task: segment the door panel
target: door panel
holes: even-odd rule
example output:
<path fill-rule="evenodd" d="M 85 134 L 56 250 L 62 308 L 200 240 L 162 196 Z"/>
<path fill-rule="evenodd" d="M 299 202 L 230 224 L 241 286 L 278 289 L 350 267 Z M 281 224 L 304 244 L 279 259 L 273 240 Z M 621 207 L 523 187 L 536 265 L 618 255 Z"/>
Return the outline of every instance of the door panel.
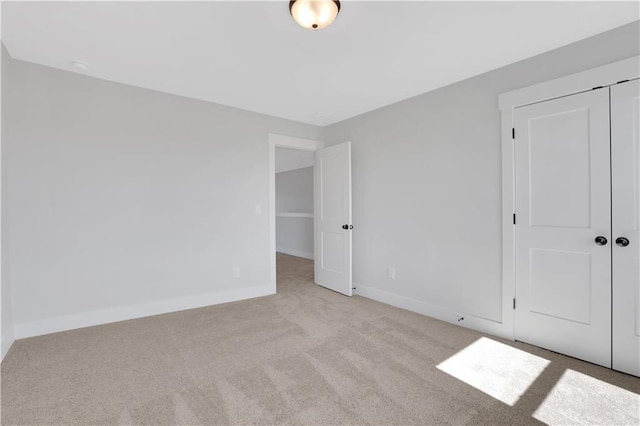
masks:
<path fill-rule="evenodd" d="M 345 165 L 345 160 L 339 151 L 333 154 L 325 152 L 320 158 L 321 164 L 321 175 L 323 188 L 330 188 L 333 192 L 324 194 L 320 205 L 321 211 L 321 216 L 326 220 L 343 220 L 346 216 L 346 210 L 348 207 L 344 201 L 344 196 L 345 188 L 343 183 L 347 181 L 346 176 L 347 172 Z"/>
<path fill-rule="evenodd" d="M 351 223 L 351 169 L 350 142 L 337 145 L 316 151 L 314 161 L 314 186 L 315 250 L 316 255 L 315 270 L 315 283 L 348 296 L 352 296 L 352 240 L 350 227 Z M 347 229 L 342 228 L 347 224 Z"/>
<path fill-rule="evenodd" d="M 343 251 L 346 242 L 345 240 L 346 236 L 344 232 L 338 231 L 334 232 L 330 231 L 323 231 L 321 237 L 321 268 L 326 271 L 341 274 L 345 274 L 345 268 Z"/>
<path fill-rule="evenodd" d="M 590 271 L 591 257 L 590 253 L 553 250 L 530 249 L 530 288 L 530 308 L 531 312 L 585 324 L 590 324 L 591 308 L 590 298 L 591 290 L 591 276 Z M 574 303 L 564 303 L 571 299 Z"/>
<path fill-rule="evenodd" d="M 575 228 L 590 228 L 590 164 L 589 109 L 585 107 L 572 111 L 563 111 L 551 115 L 531 118 L 529 122 L 529 137 L 536 142 L 529 146 L 530 200 L 531 226 Z"/>
<path fill-rule="evenodd" d="M 640 84 L 638 80 L 611 86 L 611 141 L 612 163 L 612 202 L 613 210 L 612 225 L 613 229 L 612 236 L 614 240 L 622 236 L 629 240 L 629 245 L 625 247 L 613 243 L 613 369 L 640 376 L 640 140 Z"/>
<path fill-rule="evenodd" d="M 609 121 L 609 107 L 608 90 L 602 89 L 517 108 L 515 112 L 515 159 L 517 224 L 515 228 L 516 244 L 516 292 L 515 333 L 516 339 L 606 366 L 611 366 L 611 243 Z M 607 245 L 599 246 L 594 241 L 595 236 L 605 236 L 609 241 Z"/>

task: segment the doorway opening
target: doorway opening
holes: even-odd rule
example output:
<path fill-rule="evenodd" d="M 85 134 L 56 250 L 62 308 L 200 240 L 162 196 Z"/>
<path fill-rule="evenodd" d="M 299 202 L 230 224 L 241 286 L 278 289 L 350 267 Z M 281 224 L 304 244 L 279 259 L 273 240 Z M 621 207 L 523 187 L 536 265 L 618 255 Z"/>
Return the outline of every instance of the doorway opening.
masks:
<path fill-rule="evenodd" d="M 270 282 L 274 293 L 280 291 L 277 284 L 278 276 L 285 277 L 292 275 L 306 274 L 311 276 L 305 277 L 313 282 L 314 258 L 314 152 L 322 147 L 322 142 L 279 135 L 269 134 L 270 163 L 270 223 Z"/>
<path fill-rule="evenodd" d="M 276 234 L 276 258 L 277 292 L 281 292 L 287 284 L 301 280 L 306 281 L 313 281 L 314 262 L 314 249 L 313 178 L 314 174 L 313 163 L 313 151 L 281 147 L 275 147 L 275 186 Z"/>

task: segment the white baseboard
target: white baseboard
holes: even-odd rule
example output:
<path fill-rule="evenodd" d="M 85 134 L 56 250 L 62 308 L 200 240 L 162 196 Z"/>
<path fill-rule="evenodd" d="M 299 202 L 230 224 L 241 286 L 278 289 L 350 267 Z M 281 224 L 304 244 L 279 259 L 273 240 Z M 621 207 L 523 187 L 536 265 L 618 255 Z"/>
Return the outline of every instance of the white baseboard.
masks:
<path fill-rule="evenodd" d="M 231 302 L 275 294 L 275 289 L 270 285 L 245 288 L 230 291 L 185 297 L 186 298 L 164 300 L 135 305 L 112 308 L 69 315 L 30 322 L 15 324 L 15 338 L 19 339 L 70 330 L 132 319 L 184 310 Z"/>
<path fill-rule="evenodd" d="M 440 320 L 472 329 L 506 339 L 513 340 L 513 334 L 505 324 L 467 314 L 456 312 L 446 308 L 374 288 L 354 283 L 355 290 L 354 294 L 424 315 Z"/>
<path fill-rule="evenodd" d="M 0 361 L 2 361 L 8 352 L 15 340 L 14 331 L 14 327 L 11 325 L 5 329 L 1 331 L 0 348 Z"/>
<path fill-rule="evenodd" d="M 279 245 L 276 249 L 276 251 L 281 253 L 288 254 L 294 256 L 312 260 L 314 260 L 314 253 L 306 252 L 298 250 L 285 247 L 281 247 Z"/>

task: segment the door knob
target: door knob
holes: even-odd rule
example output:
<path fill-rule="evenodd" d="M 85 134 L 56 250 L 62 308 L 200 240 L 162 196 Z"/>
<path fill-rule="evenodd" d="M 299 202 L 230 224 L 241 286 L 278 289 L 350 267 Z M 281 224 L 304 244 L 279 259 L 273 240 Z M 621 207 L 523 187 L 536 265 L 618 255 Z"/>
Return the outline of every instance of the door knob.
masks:
<path fill-rule="evenodd" d="M 608 241 L 606 237 L 602 236 L 597 236 L 594 241 L 597 245 L 604 246 L 606 245 Z"/>
<path fill-rule="evenodd" d="M 618 237 L 615 242 L 618 246 L 625 247 L 629 245 L 630 243 L 628 239 L 623 237 Z"/>
<path fill-rule="evenodd" d="M 353 225 L 352 225 L 344 224 L 346 225 L 342 225 L 342 229 L 349 230 L 349 229 L 353 229 Z"/>

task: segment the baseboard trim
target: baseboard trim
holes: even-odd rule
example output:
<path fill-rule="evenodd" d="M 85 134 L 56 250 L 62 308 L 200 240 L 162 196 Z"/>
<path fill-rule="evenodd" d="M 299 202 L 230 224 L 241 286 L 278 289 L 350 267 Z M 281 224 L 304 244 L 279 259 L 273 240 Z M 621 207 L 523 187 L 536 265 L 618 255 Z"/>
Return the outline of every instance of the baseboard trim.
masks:
<path fill-rule="evenodd" d="M 440 320 L 506 339 L 513 340 L 512 332 L 509 332 L 505 324 L 463 313 L 458 312 L 439 306 L 410 298 L 360 284 L 354 284 L 355 289 L 354 294 L 424 315 Z"/>
<path fill-rule="evenodd" d="M 314 260 L 314 253 L 306 252 L 294 249 L 283 247 L 277 247 L 276 250 L 278 252 L 290 255 L 307 259 Z"/>
<path fill-rule="evenodd" d="M 11 347 L 15 340 L 14 331 L 14 327 L 11 325 L 6 328 L 6 329 L 1 331 L 0 348 L 0 363 L 9 351 Z"/>
<path fill-rule="evenodd" d="M 191 309 L 265 296 L 275 294 L 274 288 L 270 285 L 265 285 L 222 292 L 157 301 L 134 305 L 93 311 L 35 321 L 15 324 L 15 338 L 19 339 L 104 324 Z"/>

